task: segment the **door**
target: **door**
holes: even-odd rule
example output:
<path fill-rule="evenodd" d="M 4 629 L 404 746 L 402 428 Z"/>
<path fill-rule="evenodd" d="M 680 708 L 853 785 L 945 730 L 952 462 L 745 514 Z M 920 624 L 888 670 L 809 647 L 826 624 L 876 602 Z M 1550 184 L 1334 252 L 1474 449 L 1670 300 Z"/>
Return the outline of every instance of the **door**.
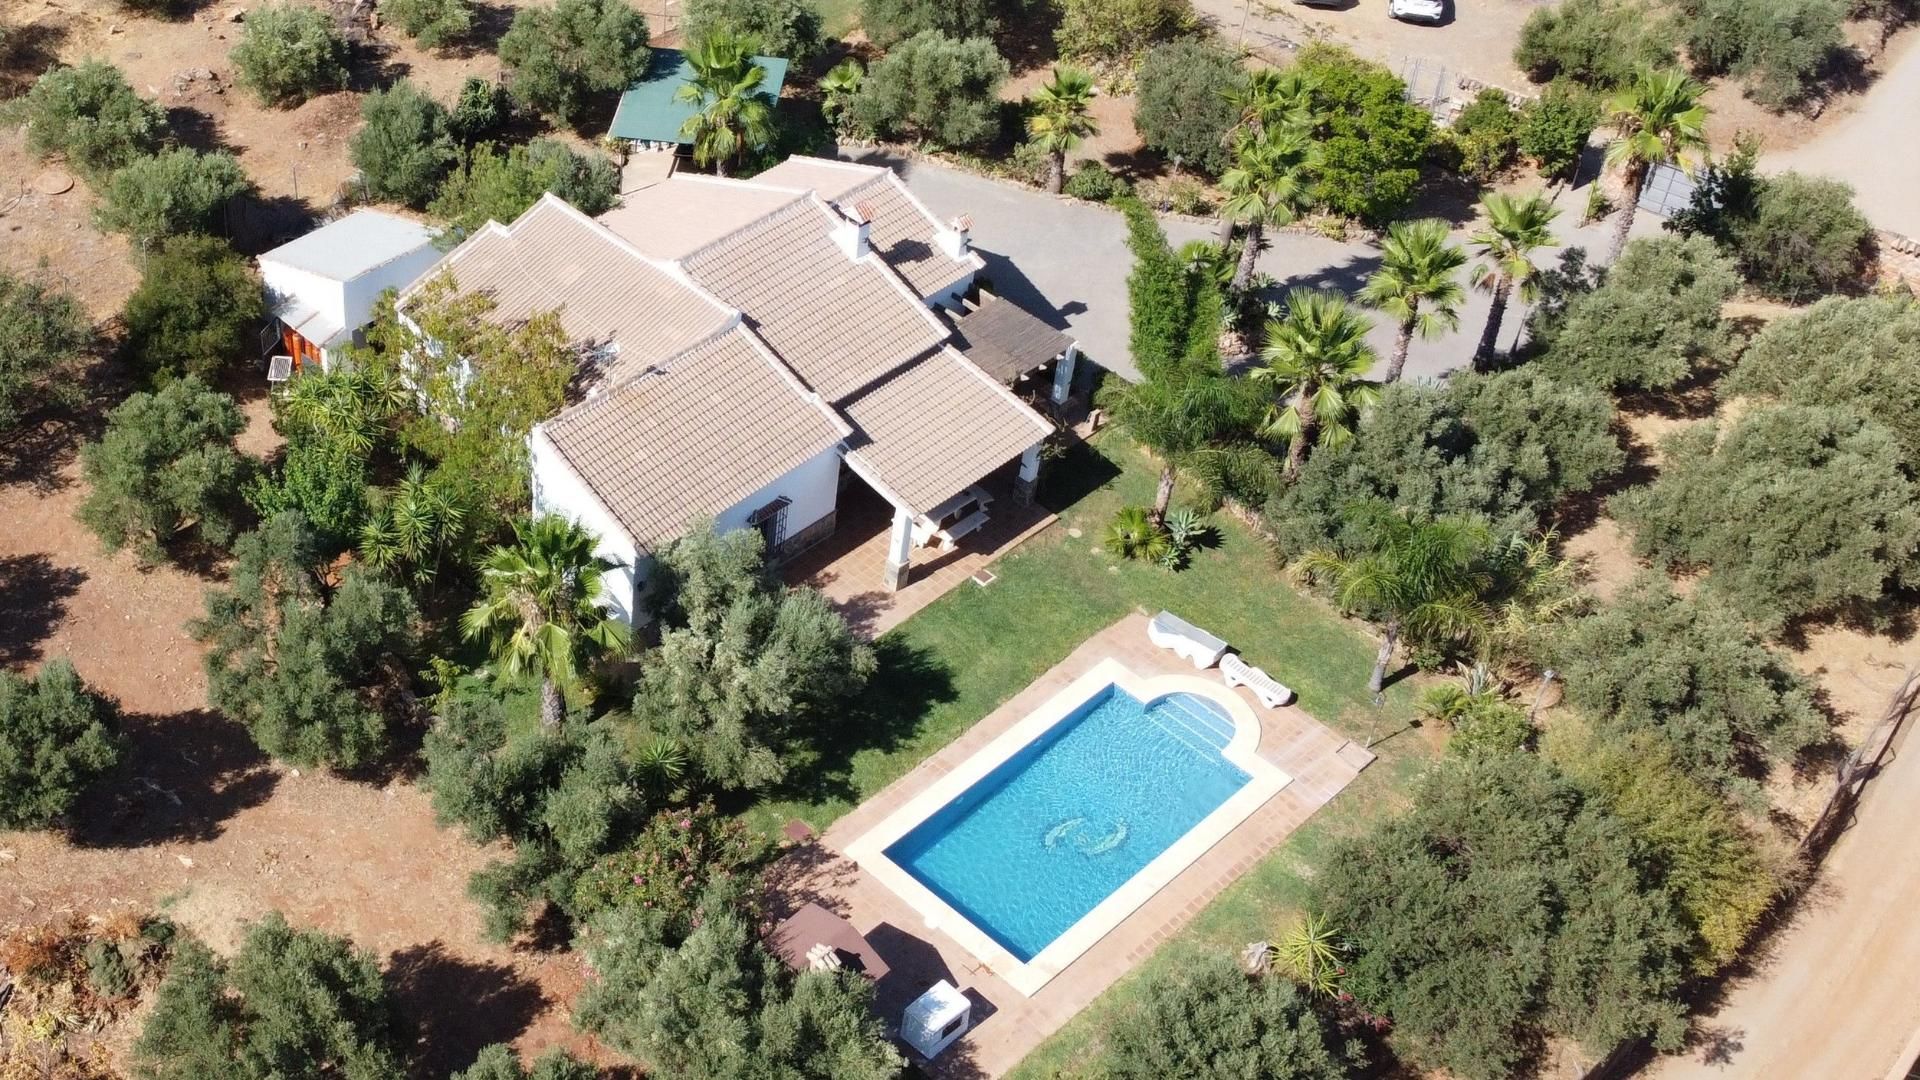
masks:
<path fill-rule="evenodd" d="M 319 349 L 292 328 L 283 325 L 281 339 L 284 352 L 292 358 L 294 371 L 299 371 L 305 363 L 319 367 L 321 359 Z"/>

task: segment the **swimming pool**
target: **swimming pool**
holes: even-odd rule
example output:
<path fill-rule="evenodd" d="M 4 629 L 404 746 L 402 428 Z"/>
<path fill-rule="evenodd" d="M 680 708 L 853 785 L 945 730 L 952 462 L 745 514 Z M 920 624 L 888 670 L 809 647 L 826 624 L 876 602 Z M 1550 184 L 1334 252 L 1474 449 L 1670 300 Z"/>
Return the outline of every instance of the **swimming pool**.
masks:
<path fill-rule="evenodd" d="M 1188 675 L 1141 677 L 1117 661 L 1106 659 L 926 787 L 845 849 L 848 856 L 1023 994 L 1032 994 L 1117 926 L 1288 783 L 1286 774 L 1258 755 L 1259 724 L 1248 704 L 1214 680 Z"/>
<path fill-rule="evenodd" d="M 892 845 L 885 854 L 1024 963 L 1037 954 L 1245 785 L 1251 777 L 1220 755 L 1233 734 L 1232 719 L 1205 697 L 1179 691 L 1145 703 L 1111 684 Z"/>

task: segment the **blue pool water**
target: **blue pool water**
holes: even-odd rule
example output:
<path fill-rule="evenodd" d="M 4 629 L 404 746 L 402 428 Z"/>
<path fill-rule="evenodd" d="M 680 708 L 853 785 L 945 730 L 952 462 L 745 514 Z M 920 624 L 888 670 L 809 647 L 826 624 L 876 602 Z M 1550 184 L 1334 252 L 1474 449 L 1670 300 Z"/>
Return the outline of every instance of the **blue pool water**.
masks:
<path fill-rule="evenodd" d="M 1033 957 L 1246 784 L 1250 777 L 1220 755 L 1232 733 L 1231 719 L 1205 697 L 1177 692 L 1145 703 L 1110 685 L 889 847 L 886 855 L 1024 963 Z"/>

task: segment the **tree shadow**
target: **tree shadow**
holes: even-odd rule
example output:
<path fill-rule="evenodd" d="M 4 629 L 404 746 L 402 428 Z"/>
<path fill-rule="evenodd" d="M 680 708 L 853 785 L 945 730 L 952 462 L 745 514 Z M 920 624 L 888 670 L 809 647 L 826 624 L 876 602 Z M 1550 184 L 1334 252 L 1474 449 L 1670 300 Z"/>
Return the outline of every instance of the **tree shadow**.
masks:
<path fill-rule="evenodd" d="M 516 10 L 508 5 L 478 0 L 471 4 L 472 21 L 466 34 L 445 49 L 447 55 L 463 59 L 469 59 L 482 54 L 496 52 L 499 40 L 511 26 Z"/>
<path fill-rule="evenodd" d="M 1652 483 L 1659 474 L 1653 464 L 1650 448 L 1634 436 L 1622 419 L 1617 415 L 1610 421 L 1609 429 L 1616 442 L 1624 448 L 1626 456 L 1621 468 L 1584 491 L 1569 494 L 1554 508 L 1551 523 L 1563 543 L 1592 529 L 1605 514 L 1608 501 L 1619 492 Z"/>
<path fill-rule="evenodd" d="M 237 154 L 239 149 L 225 139 L 216 120 L 206 112 L 190 106 L 174 106 L 166 109 L 168 130 L 179 144 L 205 153 L 218 152 Z"/>
<path fill-rule="evenodd" d="M 1018 9 L 1003 11 L 998 32 L 994 36 L 999 51 L 1008 60 L 1012 74 L 1016 75 L 1058 61 L 1059 54 L 1054 35 L 1060 21 L 1060 8 L 1053 4 L 1028 3 L 1003 6 Z"/>
<path fill-rule="evenodd" d="M 227 212 L 227 234 L 236 250 L 245 255 L 254 256 L 311 231 L 318 224 L 319 216 L 309 199 L 283 195 L 270 197 L 251 191 L 229 201 Z"/>
<path fill-rule="evenodd" d="M 510 1042 L 526 1029 L 549 1003 L 539 986 L 508 965 L 456 956 L 440 939 L 396 951 L 390 958 L 385 976 L 401 1016 L 417 1034 L 413 1055 L 417 1076 L 442 1077 L 469 1066 L 483 1047 L 498 1042 Z"/>
<path fill-rule="evenodd" d="M 1035 493 L 1036 502 L 1054 514 L 1062 513 L 1118 478 L 1123 473 L 1119 466 L 1096 448 L 1086 442 L 1075 440 L 1067 443 L 1061 457 L 1047 463 L 1042 469 Z"/>
<path fill-rule="evenodd" d="M 209 709 L 199 709 L 162 716 L 137 714 L 126 717 L 122 727 L 129 746 L 118 767 L 107 777 L 90 787 L 75 810 L 69 836 L 79 846 L 104 849 L 140 848 L 166 842 L 207 842 L 222 835 L 226 822 L 241 811 L 267 801 L 281 779 L 266 757 L 252 742 L 243 728 Z"/>
<path fill-rule="evenodd" d="M 64 619 L 68 602 L 88 576 L 78 567 L 56 566 L 45 552 L 0 557 L 0 666 L 18 666 L 33 663 L 41 658 L 43 644 Z"/>
<path fill-rule="evenodd" d="M 58 63 L 60 48 L 72 32 L 66 23 L 33 22 L 7 27 L 4 40 L 0 42 L 0 98 L 9 98 L 25 92 L 44 72 Z"/>
<path fill-rule="evenodd" d="M 1320 267 L 1307 274 L 1290 277 L 1277 276 L 1274 285 L 1258 294 L 1258 298 L 1263 301 L 1280 299 L 1293 288 L 1330 289 L 1348 294 L 1356 293 L 1383 262 L 1379 254 L 1355 254 L 1340 262 Z"/>
<path fill-rule="evenodd" d="M 98 438 L 104 429 L 107 412 L 125 396 L 129 389 L 120 366 L 101 361 L 110 351 L 110 342 L 97 332 L 84 360 L 53 377 L 78 387 L 78 401 L 50 405 L 25 415 L 13 430 L 0 437 L 0 486 L 27 485 L 36 495 L 47 496 L 67 489 L 74 481 L 66 472 L 82 444 Z"/>

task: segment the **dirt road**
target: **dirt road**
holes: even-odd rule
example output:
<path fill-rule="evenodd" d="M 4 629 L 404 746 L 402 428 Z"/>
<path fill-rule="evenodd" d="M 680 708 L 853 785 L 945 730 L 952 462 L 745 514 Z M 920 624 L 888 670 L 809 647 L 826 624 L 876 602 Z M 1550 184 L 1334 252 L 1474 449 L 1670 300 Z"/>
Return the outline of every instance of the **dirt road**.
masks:
<path fill-rule="evenodd" d="M 1704 1038 L 1688 1054 L 1660 1060 L 1641 1074 L 1654 1080 L 1747 1077 L 1818 1078 L 1825 1080 L 1882 1080 L 1896 1065 L 1920 1026 L 1920 993 L 1915 990 L 1913 971 L 1920 946 L 1920 860 L 1913 856 L 1913 822 L 1920 817 L 1920 741 L 1909 726 L 1896 743 L 1884 772 L 1870 784 L 1850 829 L 1841 837 L 1793 923 L 1776 934 L 1756 962 L 1757 974 L 1732 986 L 1722 1007 L 1696 1021 Z"/>
<path fill-rule="evenodd" d="M 1806 143 L 1792 149 L 1762 157 L 1766 171 L 1792 170 L 1835 177 L 1847 181 L 1855 188 L 1858 204 L 1875 226 L 1920 238 L 1920 143 L 1913 138 L 1915 110 L 1920 107 L 1920 36 L 1908 35 L 1891 48 L 1878 79 L 1852 113 Z"/>

